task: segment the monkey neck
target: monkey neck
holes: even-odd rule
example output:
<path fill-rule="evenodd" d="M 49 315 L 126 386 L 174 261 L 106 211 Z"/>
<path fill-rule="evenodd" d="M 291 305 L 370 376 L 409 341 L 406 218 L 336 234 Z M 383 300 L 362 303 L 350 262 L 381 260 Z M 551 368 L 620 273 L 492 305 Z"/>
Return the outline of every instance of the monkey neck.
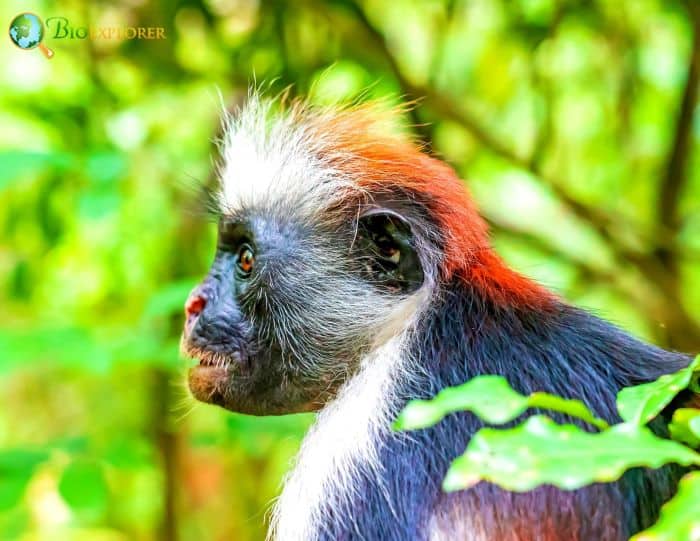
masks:
<path fill-rule="evenodd" d="M 322 539 L 343 539 L 333 535 L 341 532 L 344 518 L 335 515 L 334 509 L 346 508 L 350 501 L 350 494 L 358 495 L 359 484 L 364 486 L 380 477 L 379 447 L 389 438 L 391 421 L 396 409 L 395 384 L 400 377 L 404 361 L 406 336 L 402 335 L 390 339 L 363 359 L 360 371 L 341 388 L 336 398 L 323 408 L 305 438 L 294 468 L 285 483 L 284 489 L 273 511 L 270 536 L 280 540 L 307 541 Z"/>
<path fill-rule="evenodd" d="M 422 539 L 435 520 L 438 506 L 463 496 L 444 496 L 439 485 L 451 461 L 463 452 L 472 434 L 482 426 L 477 418 L 468 414 L 451 415 L 435 427 L 406 434 L 395 434 L 389 426 L 402 407 L 412 398 L 429 398 L 446 386 L 456 385 L 480 374 L 502 374 L 523 394 L 539 390 L 581 399 L 607 420 L 615 420 L 614 396 L 620 387 L 649 380 L 686 364 L 688 359 L 639 342 L 618 329 L 582 311 L 558 302 L 548 303 L 546 311 L 529 304 L 509 305 L 459 278 L 434 297 L 443 299 L 428 309 L 410 331 L 387 342 L 364 361 L 362 370 L 343 387 L 337 398 L 324 409 L 305 440 L 296 467 L 285 486 L 274 516 L 275 529 L 283 540 L 352 539 L 358 531 L 367 539 Z M 496 515 L 497 501 L 487 510 L 491 493 L 484 495 L 472 516 Z M 462 525 L 472 519 L 462 515 Z M 610 505 L 623 505 L 613 498 Z"/>

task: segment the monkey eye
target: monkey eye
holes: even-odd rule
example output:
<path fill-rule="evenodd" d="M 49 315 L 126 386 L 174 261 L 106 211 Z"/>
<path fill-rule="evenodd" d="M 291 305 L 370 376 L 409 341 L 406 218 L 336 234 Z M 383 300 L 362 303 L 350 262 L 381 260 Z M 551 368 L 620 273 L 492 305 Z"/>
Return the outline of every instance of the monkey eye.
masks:
<path fill-rule="evenodd" d="M 401 253 L 399 248 L 393 240 L 388 235 L 384 235 L 375 237 L 374 241 L 379 251 L 380 256 L 391 263 L 398 265 L 400 259 Z"/>
<path fill-rule="evenodd" d="M 372 284 L 393 293 L 410 293 L 419 288 L 424 279 L 421 263 L 414 245 L 414 238 L 409 224 L 398 214 L 390 210 L 380 208 L 371 210 L 359 218 L 357 232 L 358 242 L 354 245 L 359 256 L 357 260 L 362 263 L 362 273 Z"/>
<path fill-rule="evenodd" d="M 237 256 L 237 266 L 241 274 L 245 276 L 249 275 L 253 269 L 255 260 L 255 256 L 252 248 L 246 242 L 240 246 Z"/>

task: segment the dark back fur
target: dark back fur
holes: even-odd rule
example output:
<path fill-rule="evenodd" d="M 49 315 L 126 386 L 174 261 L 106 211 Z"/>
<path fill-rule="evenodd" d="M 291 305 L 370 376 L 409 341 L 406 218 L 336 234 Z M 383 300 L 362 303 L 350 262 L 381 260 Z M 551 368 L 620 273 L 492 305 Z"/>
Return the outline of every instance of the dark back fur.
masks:
<path fill-rule="evenodd" d="M 471 489 L 447 495 L 439 487 L 451 461 L 463 452 L 470 438 L 483 424 L 471 413 L 457 413 L 449 416 L 433 428 L 390 436 L 380 444 L 383 472 L 380 478 L 360 478 L 354 498 L 325 511 L 329 519 L 321 538 L 330 540 L 355 539 L 402 541 L 427 538 L 427 525 L 442 532 L 438 539 L 513 541 L 620 541 L 655 522 L 660 505 L 672 495 L 682 470 L 673 466 L 655 471 L 639 469 L 628 472 L 619 482 L 594 485 L 571 493 L 546 486 L 524 494 L 509 493 L 484 482 Z M 618 421 L 614 399 L 619 388 L 653 380 L 688 364 L 690 358 L 643 343 L 614 326 L 579 309 L 560 303 L 547 313 L 530 309 L 499 306 L 460 281 L 445 289 L 441 302 L 425 315 L 409 349 L 420 369 L 409 383 L 400 385 L 396 413 L 410 398 L 429 398 L 445 387 L 460 384 L 479 374 L 503 374 L 515 389 L 523 393 L 543 391 L 582 400 L 599 416 L 611 422 Z M 552 415 L 558 422 L 572 422 L 566 416 Z M 657 431 L 666 430 L 657 420 Z"/>

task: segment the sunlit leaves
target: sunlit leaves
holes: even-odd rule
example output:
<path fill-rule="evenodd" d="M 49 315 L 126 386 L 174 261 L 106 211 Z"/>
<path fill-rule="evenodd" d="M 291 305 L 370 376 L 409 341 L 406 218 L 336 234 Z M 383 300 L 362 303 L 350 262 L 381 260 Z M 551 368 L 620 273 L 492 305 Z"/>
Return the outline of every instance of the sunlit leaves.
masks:
<path fill-rule="evenodd" d="M 581 419 L 600 428 L 605 428 L 608 424 L 596 417 L 580 400 L 562 398 L 543 392 L 537 392 L 527 396 L 523 396 L 512 389 L 504 377 L 492 375 L 485 375 L 474 378 L 462 385 L 445 389 L 439 392 L 433 400 L 413 400 L 402 411 L 395 424 L 397 430 L 409 430 L 428 427 L 436 423 L 448 414 L 459 411 L 471 411 L 490 424 L 504 424 L 517 418 L 529 408 L 542 408 L 567 414 Z"/>
<path fill-rule="evenodd" d="M 678 491 L 675 497 L 662 507 L 659 520 L 653 527 L 633 537 L 630 541 L 700 541 L 700 472 L 693 472 L 686 475 L 680 482 Z"/>
<path fill-rule="evenodd" d="M 595 416 L 590 410 L 582 401 L 575 399 L 568 399 L 547 393 L 537 392 L 530 395 L 528 399 L 528 406 L 532 408 L 540 408 L 567 414 L 573 417 L 578 418 L 598 428 L 607 428 L 608 424 L 603 420 Z"/>
<path fill-rule="evenodd" d="M 662 376 L 656 381 L 624 389 L 620 391 L 617 397 L 617 405 L 620 416 L 625 420 L 637 424 L 645 424 L 658 415 L 673 399 L 681 391 L 689 386 L 693 372 L 700 367 L 700 355 L 688 367 L 675 373 Z"/>
<path fill-rule="evenodd" d="M 670 434 L 673 439 L 684 443 L 694 448 L 700 447 L 700 410 L 691 408 L 681 408 L 673 412 L 672 422 L 669 425 Z"/>
<path fill-rule="evenodd" d="M 616 480 L 629 468 L 643 466 L 654 468 L 673 462 L 684 465 L 700 464 L 700 455 L 678 443 L 657 438 L 648 428 L 625 424 L 617 425 L 598 434 L 589 433 L 573 425 L 559 425 L 546 416 L 534 416 L 515 428 L 503 430 L 488 428 L 480 430 L 471 440 L 464 455 L 456 459 L 449 470 L 443 484 L 445 490 L 452 491 L 470 487 L 480 481 L 490 481 L 511 491 L 527 491 L 543 484 L 551 484 L 567 490 L 576 489 L 595 482 L 607 482 Z"/>
<path fill-rule="evenodd" d="M 421 428 L 433 425 L 449 413 L 465 410 L 472 411 L 488 423 L 499 424 L 505 423 L 516 418 L 526 410 L 528 406 L 527 398 L 514 391 L 505 379 L 499 376 L 486 375 L 469 381 L 459 386 L 445 389 L 439 392 L 433 400 L 415 400 L 410 402 L 403 411 L 395 423 L 396 429 L 405 430 Z"/>
<path fill-rule="evenodd" d="M 402 411 L 395 425 L 397 429 L 415 429 L 429 427 L 449 414 L 460 411 L 472 411 L 488 424 L 500 424 L 515 420 L 529 408 L 557 411 L 582 420 L 600 429 L 596 434 L 571 424 L 559 424 L 544 415 L 533 415 L 519 425 L 509 429 L 483 428 L 472 437 L 465 452 L 452 463 L 443 482 L 443 489 L 448 492 L 467 489 L 482 481 L 493 483 L 508 490 L 522 492 L 547 484 L 567 490 L 574 490 L 593 483 L 616 481 L 630 468 L 645 467 L 654 469 L 673 463 L 685 466 L 700 466 L 700 454 L 692 449 L 700 446 L 700 409 L 680 408 L 675 410 L 669 429 L 672 440 L 659 437 L 645 425 L 662 411 L 679 392 L 687 388 L 696 391 L 700 360 L 698 356 L 688 367 L 661 377 L 656 381 L 621 390 L 617 398 L 618 411 L 625 422 L 611 426 L 596 417 L 581 401 L 562 398 L 545 393 L 533 393 L 527 397 L 515 392 L 503 377 L 491 375 L 479 376 L 460 386 L 444 389 L 433 400 L 414 400 Z M 684 478 L 677 496 L 664 507 L 659 524 L 635 537 L 635 541 L 700 540 L 700 507 L 700 474 L 692 473 Z"/>

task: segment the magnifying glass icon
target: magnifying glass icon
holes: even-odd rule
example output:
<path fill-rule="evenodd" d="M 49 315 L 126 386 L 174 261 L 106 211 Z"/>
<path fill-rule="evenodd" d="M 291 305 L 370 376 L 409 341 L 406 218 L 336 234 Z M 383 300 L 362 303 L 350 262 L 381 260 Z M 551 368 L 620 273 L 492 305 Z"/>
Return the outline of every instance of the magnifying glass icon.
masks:
<path fill-rule="evenodd" d="M 9 31 L 9 35 L 12 42 L 19 48 L 23 50 L 30 50 L 38 47 L 47 59 L 54 57 L 54 51 L 47 47 L 42 42 L 45 33 L 43 22 L 38 16 L 30 12 L 26 12 L 15 16 L 10 24 Z"/>

